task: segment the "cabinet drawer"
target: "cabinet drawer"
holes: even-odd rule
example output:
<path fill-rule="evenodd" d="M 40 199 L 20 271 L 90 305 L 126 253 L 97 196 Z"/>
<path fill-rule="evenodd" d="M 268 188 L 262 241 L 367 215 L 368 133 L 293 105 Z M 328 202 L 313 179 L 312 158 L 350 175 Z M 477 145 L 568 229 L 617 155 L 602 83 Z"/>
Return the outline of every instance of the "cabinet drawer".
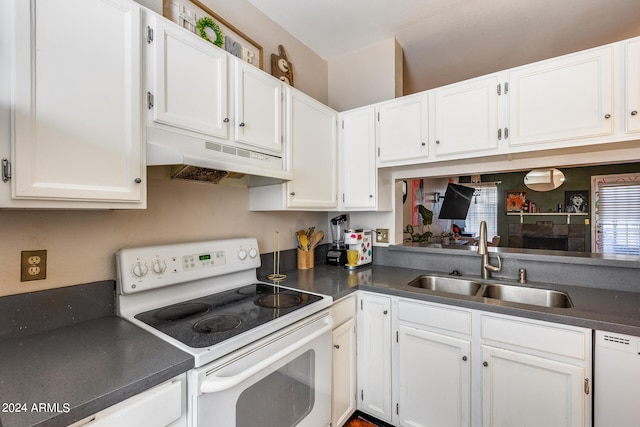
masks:
<path fill-rule="evenodd" d="M 406 300 L 400 300 L 398 304 L 398 320 L 422 325 L 465 334 L 471 334 L 472 317 L 471 312 L 432 304 L 415 302 Z"/>
<path fill-rule="evenodd" d="M 581 328 L 560 326 L 556 324 L 520 320 L 513 318 L 505 318 L 486 315 L 481 315 L 481 336 L 483 340 L 488 340 L 544 352 L 555 355 L 569 357 L 580 360 L 586 360 L 587 354 L 587 341 L 591 341 L 591 330 Z"/>
<path fill-rule="evenodd" d="M 334 326 L 338 326 L 356 315 L 356 294 L 354 293 L 344 297 L 335 302 L 332 307 L 332 315 L 334 323 Z"/>

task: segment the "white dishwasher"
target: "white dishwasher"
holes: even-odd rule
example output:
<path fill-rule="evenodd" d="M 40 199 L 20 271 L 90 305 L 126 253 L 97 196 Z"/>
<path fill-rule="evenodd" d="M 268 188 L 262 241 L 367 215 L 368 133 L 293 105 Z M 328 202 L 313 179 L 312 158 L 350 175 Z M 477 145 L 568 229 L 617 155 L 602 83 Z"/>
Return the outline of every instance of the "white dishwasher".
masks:
<path fill-rule="evenodd" d="M 594 408 L 594 427 L 639 427 L 640 421 L 640 337 L 600 331 L 596 331 L 595 337 Z"/>

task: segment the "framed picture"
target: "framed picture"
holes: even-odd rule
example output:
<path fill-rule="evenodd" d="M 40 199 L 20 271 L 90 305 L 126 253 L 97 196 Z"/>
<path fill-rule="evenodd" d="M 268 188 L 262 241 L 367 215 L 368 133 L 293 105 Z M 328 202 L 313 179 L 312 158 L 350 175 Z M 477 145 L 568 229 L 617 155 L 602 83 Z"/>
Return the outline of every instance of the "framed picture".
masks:
<path fill-rule="evenodd" d="M 564 201 L 565 205 L 565 212 L 570 213 L 589 213 L 589 190 L 580 190 L 578 191 L 565 191 Z"/>
<path fill-rule="evenodd" d="M 192 32 L 200 36 L 237 57 L 261 69 L 263 65 L 263 48 L 253 40 L 218 15 L 199 0 L 163 0 L 163 16 Z"/>
<path fill-rule="evenodd" d="M 505 208 L 506 212 L 522 212 L 526 200 L 527 192 L 525 191 L 505 191 Z"/>

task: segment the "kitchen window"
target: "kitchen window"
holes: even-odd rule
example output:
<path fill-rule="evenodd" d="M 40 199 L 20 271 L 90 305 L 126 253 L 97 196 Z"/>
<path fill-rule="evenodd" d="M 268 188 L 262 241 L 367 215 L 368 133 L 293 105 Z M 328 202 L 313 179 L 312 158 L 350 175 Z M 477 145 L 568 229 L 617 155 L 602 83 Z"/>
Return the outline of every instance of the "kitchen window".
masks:
<path fill-rule="evenodd" d="M 477 190 L 474 193 L 465 222 L 465 230 L 469 232 L 478 232 L 480 227 L 480 222 L 484 220 L 487 224 L 487 234 L 489 238 L 498 235 L 497 228 L 497 209 L 498 205 L 497 196 L 497 187 L 495 183 L 479 183 L 470 185 Z"/>
<path fill-rule="evenodd" d="M 592 230 L 594 237 L 592 245 L 592 251 L 597 253 L 627 255 L 640 255 L 640 174 L 619 174 L 618 175 L 598 176 L 592 176 L 592 198 L 595 202 L 591 214 L 595 218 Z"/>

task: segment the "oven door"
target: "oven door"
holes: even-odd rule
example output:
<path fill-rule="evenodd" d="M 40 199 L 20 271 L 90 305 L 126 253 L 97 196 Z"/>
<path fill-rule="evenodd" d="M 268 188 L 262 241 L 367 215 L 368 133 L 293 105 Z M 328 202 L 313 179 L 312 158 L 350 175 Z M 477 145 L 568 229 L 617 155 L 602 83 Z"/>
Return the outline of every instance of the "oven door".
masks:
<path fill-rule="evenodd" d="M 253 427 L 257 426 L 300 427 L 329 426 L 331 414 L 331 337 L 332 319 L 328 310 L 297 323 L 212 364 L 192 371 L 198 380 L 191 382 L 198 387 L 192 392 L 194 415 L 194 423 L 200 427 Z"/>

